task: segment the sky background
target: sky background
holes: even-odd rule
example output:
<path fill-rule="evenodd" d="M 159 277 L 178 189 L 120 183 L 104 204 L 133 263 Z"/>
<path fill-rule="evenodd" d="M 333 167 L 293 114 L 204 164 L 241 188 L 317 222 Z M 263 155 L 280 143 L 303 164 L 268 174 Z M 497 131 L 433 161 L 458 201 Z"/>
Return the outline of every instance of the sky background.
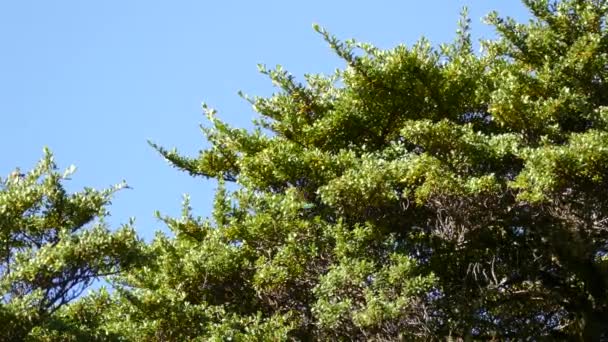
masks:
<path fill-rule="evenodd" d="M 148 139 L 168 148 L 175 147 L 186 155 L 195 156 L 206 144 L 198 126 L 206 121 L 201 109 L 202 101 L 218 110 L 220 118 L 237 127 L 250 127 L 255 114 L 248 103 L 238 97 L 238 90 L 250 95 L 268 96 L 275 90 L 268 79 L 257 72 L 257 63 L 263 63 L 270 67 L 280 64 L 299 78 L 305 73 L 329 73 L 344 65 L 312 29 L 312 23 L 318 23 L 340 38 L 354 38 L 386 49 L 400 43 L 410 45 L 424 35 L 435 45 L 453 40 L 461 8 L 468 5 L 475 39 L 493 37 L 493 29 L 482 23 L 482 17 L 492 10 L 524 21 L 529 14 L 518 1 L 492 0 L 458 1 L 454 0 L 398 1 L 324 1 L 312 0 L 289 3 L 285 1 L 175 1 L 133 0 L 75 1 L 22 1 L 0 1 L 0 175 L 5 176 L 18 166 L 23 170 L 31 168 L 42 155 L 42 148 L 47 145 L 54 153 L 60 169 L 75 164 L 78 170 L 67 186 L 71 191 L 86 186 L 104 188 L 125 180 L 134 189 L 118 192 L 110 209 L 112 216 L 108 221 L 115 227 L 135 216 L 137 230 L 147 240 L 164 227 L 153 215 L 155 210 L 174 216 L 179 215 L 183 193 L 190 194 L 195 214 L 207 216 L 210 212 L 216 182 L 191 177 L 172 168 L 146 143 Z"/>

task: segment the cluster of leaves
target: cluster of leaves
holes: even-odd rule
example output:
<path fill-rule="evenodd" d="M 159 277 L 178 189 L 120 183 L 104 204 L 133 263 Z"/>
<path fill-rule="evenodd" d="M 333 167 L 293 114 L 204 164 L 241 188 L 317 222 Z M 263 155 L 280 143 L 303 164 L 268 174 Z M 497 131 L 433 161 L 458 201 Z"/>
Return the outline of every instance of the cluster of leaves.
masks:
<path fill-rule="evenodd" d="M 203 129 L 211 146 L 194 159 L 152 144 L 172 165 L 193 175 L 216 179 L 219 183 L 212 217 L 205 219 L 194 216 L 187 200 L 181 218 L 161 217 L 174 234 L 159 234 L 151 244 L 137 248 L 147 262 L 124 270 L 114 278 L 115 292 L 99 292 L 69 305 L 61 317 L 76 330 L 98 338 L 129 341 L 236 340 L 332 340 L 521 339 L 530 338 L 598 340 L 608 335 L 608 197 L 608 43 L 607 0 L 523 0 L 534 16 L 526 25 L 490 13 L 486 20 L 496 27 L 499 39 L 482 42 L 484 53 L 474 54 L 465 12 L 455 41 L 435 49 L 424 39 L 413 46 L 381 50 L 369 44 L 338 40 L 319 27 L 314 27 L 347 65 L 332 76 L 306 75 L 302 84 L 285 70 L 260 68 L 280 90 L 269 98 L 246 98 L 260 115 L 254 131 L 229 127 L 206 108 L 211 125 Z M 32 306 L 13 293 L 6 298 L 15 315 Z M 110 254 L 95 270 L 124 268 L 109 261 L 118 255 Z M 26 267 L 20 274 L 39 274 Z M 42 312 L 53 312 L 55 301 Z M 9 276 L 5 283 L 16 284 Z"/>
<path fill-rule="evenodd" d="M 78 321 L 63 319 L 70 314 L 67 304 L 76 298 L 97 279 L 118 273 L 137 263 L 141 256 L 141 243 L 133 229 L 127 226 L 112 232 L 104 224 L 103 217 L 107 215 L 106 207 L 112 194 L 124 185 L 101 191 L 88 188 L 73 194 L 68 194 L 61 183 L 73 173 L 73 167 L 62 174 L 58 172 L 49 151 L 45 149 L 45 155 L 35 168 L 26 174 L 16 170 L 5 179 L 0 179 L 0 316 L 0 341 L 40 340 L 61 340 L 77 336 L 84 340 L 93 339 L 98 332 L 93 331 L 87 332 L 72 324 Z"/>

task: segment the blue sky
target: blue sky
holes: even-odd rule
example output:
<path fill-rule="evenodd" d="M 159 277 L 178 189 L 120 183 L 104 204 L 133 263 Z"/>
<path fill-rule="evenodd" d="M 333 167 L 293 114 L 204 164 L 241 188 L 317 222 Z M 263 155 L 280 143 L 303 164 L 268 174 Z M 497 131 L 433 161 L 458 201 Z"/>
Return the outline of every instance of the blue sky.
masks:
<path fill-rule="evenodd" d="M 101 188 L 126 180 L 134 189 L 118 193 L 111 207 L 111 224 L 118 225 L 135 216 L 137 230 L 147 239 L 164 226 L 153 217 L 154 210 L 178 216 L 182 194 L 190 193 L 195 213 L 206 216 L 209 212 L 216 183 L 192 178 L 173 169 L 146 144 L 147 138 L 167 147 L 176 147 L 186 154 L 195 155 L 205 144 L 198 127 L 204 120 L 200 103 L 205 102 L 219 111 L 219 117 L 236 126 L 248 127 L 255 114 L 247 103 L 236 96 L 239 89 L 250 95 L 268 95 L 274 92 L 270 82 L 257 72 L 256 64 L 282 65 L 297 76 L 307 73 L 329 73 L 342 64 L 310 26 L 318 23 L 340 38 L 353 38 L 387 48 L 400 43 L 411 44 L 423 35 L 436 44 L 452 40 L 461 7 L 468 5 L 475 38 L 494 36 L 492 29 L 481 22 L 481 18 L 491 10 L 520 19 L 527 18 L 527 12 L 518 1 L 479 0 L 473 1 L 428 0 L 424 1 L 379 1 L 374 4 L 362 1 L 305 1 L 289 3 L 285 1 L 115 1 L 31 1 L 2 1 L 0 10 L 0 174 L 5 175 L 17 166 L 27 170 L 41 157 L 43 145 L 52 149 L 61 168 L 76 164 L 78 171 L 69 185 L 70 190 L 85 186 Z"/>

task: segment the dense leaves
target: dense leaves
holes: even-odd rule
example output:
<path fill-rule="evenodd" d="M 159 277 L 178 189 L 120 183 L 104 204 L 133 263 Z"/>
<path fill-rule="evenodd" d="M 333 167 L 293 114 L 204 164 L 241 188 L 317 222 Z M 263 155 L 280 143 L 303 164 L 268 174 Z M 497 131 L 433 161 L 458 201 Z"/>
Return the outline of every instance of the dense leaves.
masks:
<path fill-rule="evenodd" d="M 456 41 L 435 49 L 424 39 L 410 48 L 399 46 L 388 51 L 353 41 L 341 42 L 320 28 L 316 28 L 348 67 L 331 76 L 308 75 L 303 85 L 282 69 L 262 69 L 281 90 L 272 97 L 249 99 L 261 116 L 256 133 L 230 128 L 209 112 L 213 127 L 206 130 L 213 147 L 192 159 L 158 148 L 169 161 L 192 174 L 233 181 L 240 185 L 215 232 L 228 231 L 226 244 L 237 247 L 249 264 L 240 273 L 254 294 L 252 306 L 269 319 L 279 314 L 292 325 L 289 336 L 299 339 L 404 339 L 437 337 L 518 338 L 531 336 L 593 340 L 605 335 L 604 322 L 608 321 L 607 278 L 605 263 L 607 204 L 605 199 L 608 143 L 606 128 L 608 37 L 605 24 L 607 7 L 604 1 L 525 1 L 536 19 L 524 25 L 491 13 L 486 20 L 496 26 L 500 39 L 483 42 L 484 54 L 473 54 L 466 15 L 461 20 Z"/>
<path fill-rule="evenodd" d="M 253 131 L 229 127 L 210 108 L 205 108 L 211 125 L 202 128 L 211 147 L 190 158 L 152 144 L 172 165 L 192 175 L 218 180 L 214 210 L 210 218 L 195 217 L 186 198 L 181 218 L 160 217 L 173 232 L 159 235 L 141 251 L 147 261 L 114 277 L 114 293 L 98 292 L 69 305 L 62 315 L 78 335 L 129 341 L 313 340 L 546 339 L 600 340 L 608 337 L 608 205 L 608 60 L 607 1 L 598 0 L 525 0 L 534 18 L 524 25 L 492 13 L 486 19 L 497 29 L 498 39 L 482 42 L 483 52 L 473 53 L 468 18 L 464 12 L 454 42 L 435 48 L 424 38 L 414 45 L 383 50 L 362 42 L 338 40 L 320 27 L 314 27 L 347 66 L 333 75 L 306 75 L 302 84 L 282 68 L 259 68 L 279 89 L 269 98 L 245 97 L 260 115 Z M 47 301 L 45 310 L 52 313 L 58 302 L 13 295 L 8 300 L 15 316 Z M 60 269 L 45 261 L 3 278 L 6 284 L 22 284 L 15 280 Z M 130 259 L 112 265 L 110 254 L 95 270 L 115 269 Z M 60 245 L 34 252 L 54 259 Z M 60 260 L 77 260 L 67 251 Z M 6 204 L 7 213 L 21 206 Z"/>
<path fill-rule="evenodd" d="M 79 296 L 94 280 L 117 273 L 137 262 L 139 254 L 139 242 L 133 229 L 127 226 L 113 232 L 108 229 L 102 220 L 107 214 L 105 207 L 109 203 L 111 195 L 123 185 L 102 191 L 87 188 L 80 192 L 68 194 L 61 183 L 74 172 L 71 168 L 62 174 L 57 171 L 51 154 L 45 150 L 45 155 L 35 168 L 26 174 L 16 170 L 5 179 L 0 179 L 0 232 L 1 236 L 0 267 L 0 319 L 3 327 L 0 331 L 0 339 L 4 341 L 37 340 L 48 338 L 65 339 L 79 335 L 83 338 L 88 335 L 70 325 L 70 319 L 64 319 L 66 304 Z"/>

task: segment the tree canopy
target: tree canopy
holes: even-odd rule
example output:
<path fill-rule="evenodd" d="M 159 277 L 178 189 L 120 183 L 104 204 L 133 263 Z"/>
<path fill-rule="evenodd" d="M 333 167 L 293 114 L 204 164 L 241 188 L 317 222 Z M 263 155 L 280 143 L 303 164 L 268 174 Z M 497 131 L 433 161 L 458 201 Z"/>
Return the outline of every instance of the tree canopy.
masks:
<path fill-rule="evenodd" d="M 63 318 L 67 311 L 67 304 L 78 297 L 97 279 L 117 274 L 126 268 L 136 264 L 142 255 L 139 241 L 133 229 L 127 225 L 111 232 L 102 219 L 108 214 L 106 208 L 113 193 L 124 186 L 123 184 L 101 191 L 88 188 L 69 195 L 62 183 L 75 171 L 71 167 L 63 173 L 58 172 L 50 152 L 45 150 L 44 158 L 27 174 L 17 169 L 4 179 L 0 179 L 0 323 L 0 341 L 40 340 L 44 338 L 59 339 L 63 332 L 87 340 L 87 334 Z"/>
<path fill-rule="evenodd" d="M 78 234 L 79 229 L 102 213 L 111 192 L 87 191 L 70 196 L 63 191 L 47 157 L 31 174 L 4 179 L 0 201 L 0 229 L 3 241 L 0 319 L 10 323 L 29 319 L 24 327 L 14 323 L 4 330 L 20 338 L 135 341 L 415 340 L 566 339 L 593 341 L 608 337 L 608 100 L 608 2 L 601 0 L 524 0 L 533 17 L 528 24 L 490 13 L 485 20 L 496 28 L 498 38 L 481 42 L 482 52 L 474 53 L 466 12 L 461 16 L 455 41 L 436 46 L 424 39 L 410 47 L 402 45 L 386 50 L 353 40 L 340 40 L 316 25 L 315 29 L 346 64 L 332 75 L 306 75 L 302 82 L 281 68 L 259 68 L 278 88 L 271 97 L 244 97 L 260 115 L 253 130 L 234 128 L 221 121 L 213 109 L 205 107 L 210 124 L 202 128 L 210 145 L 193 158 L 151 143 L 174 166 L 194 176 L 217 180 L 214 210 L 208 219 L 195 216 L 186 197 L 181 218 L 160 216 L 173 234 L 158 234 L 150 244 L 142 244 L 128 227 L 111 233 L 102 225 Z M 97 291 L 71 302 L 81 285 L 88 285 L 93 277 L 112 274 L 113 291 Z"/>

